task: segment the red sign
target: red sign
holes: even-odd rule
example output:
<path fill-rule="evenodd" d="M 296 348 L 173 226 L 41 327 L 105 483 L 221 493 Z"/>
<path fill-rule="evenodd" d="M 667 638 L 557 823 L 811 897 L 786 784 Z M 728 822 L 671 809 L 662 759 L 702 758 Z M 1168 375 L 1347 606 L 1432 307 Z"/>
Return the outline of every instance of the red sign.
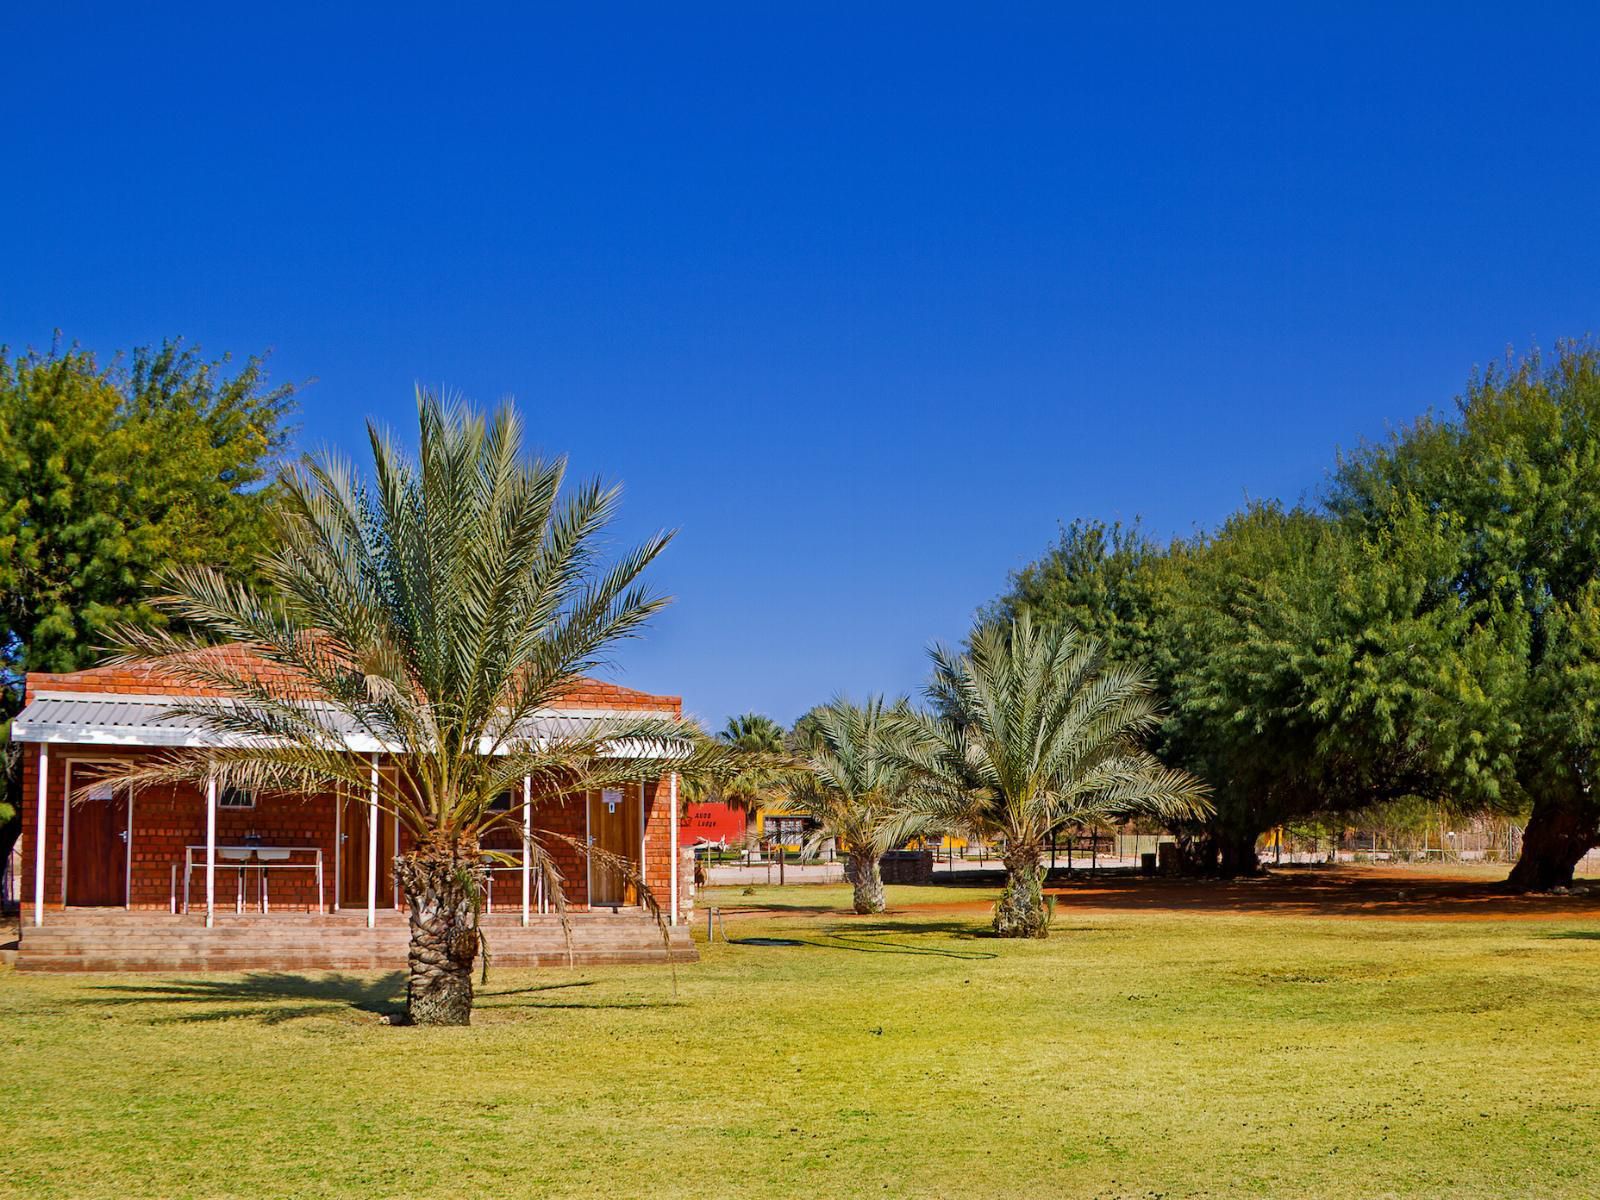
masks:
<path fill-rule="evenodd" d="M 742 845 L 747 825 L 745 810 L 718 802 L 688 804 L 680 826 L 680 844 L 693 845 L 706 842 Z"/>

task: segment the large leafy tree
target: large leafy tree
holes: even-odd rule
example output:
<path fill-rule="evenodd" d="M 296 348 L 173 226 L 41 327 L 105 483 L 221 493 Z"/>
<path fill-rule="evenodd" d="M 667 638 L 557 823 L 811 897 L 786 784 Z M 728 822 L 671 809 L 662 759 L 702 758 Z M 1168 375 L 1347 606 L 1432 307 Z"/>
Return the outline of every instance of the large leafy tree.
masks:
<path fill-rule="evenodd" d="M 521 422 L 509 406 L 486 418 L 461 405 L 421 395 L 419 452 L 414 460 L 383 431 L 371 430 L 372 477 L 364 482 L 349 463 L 331 455 L 285 473 L 274 541 L 256 565 L 265 587 L 259 595 L 200 565 L 172 572 L 157 606 L 191 632 L 133 626 L 124 631 L 127 659 L 215 691 L 217 699 L 186 701 L 183 710 L 217 732 L 237 735 L 226 749 L 172 752 L 127 780 L 205 780 L 284 793 L 367 792 L 370 767 L 346 749 L 348 733 L 375 739 L 392 769 L 377 802 L 410 833 L 411 848 L 395 862 L 410 918 L 408 1014 L 418 1024 L 466 1024 L 470 1018 L 485 860 L 481 839 L 499 826 L 517 829 L 559 907 L 563 893 L 553 842 L 600 856 L 572 839 L 522 830 L 520 806 L 496 810 L 495 799 L 530 777 L 540 797 L 571 795 L 660 772 L 646 750 L 678 755 L 676 769 L 692 773 L 718 758 L 686 723 L 656 719 L 605 722 L 578 730 L 536 719 L 664 604 L 640 579 L 669 541 L 660 534 L 606 563 L 599 544 L 617 503 L 618 490 L 587 482 L 564 494 L 565 462 L 524 457 Z M 636 884 L 653 907 L 647 887 L 627 863 L 601 855 Z M 248 652 L 219 655 L 219 643 Z"/>
<path fill-rule="evenodd" d="M 162 620 L 147 586 L 160 571 L 176 565 L 203 564 L 236 576 L 247 574 L 268 539 L 270 493 L 263 489 L 287 444 L 293 387 L 268 384 L 263 360 L 252 357 L 236 368 L 227 359 L 207 360 L 191 347 L 169 342 L 102 366 L 91 353 L 74 348 L 13 356 L 0 352 L 0 678 L 14 693 L 26 671 L 67 671 L 90 665 L 103 650 L 108 632 L 117 623 L 155 624 Z"/>
<path fill-rule="evenodd" d="M 0 347 L 0 698 L 1 738 L 20 702 L 27 671 L 68 671 L 89 665 L 101 655 L 114 624 L 160 622 L 147 585 L 162 569 L 181 564 L 207 564 L 236 577 L 247 573 L 267 538 L 270 491 L 264 487 L 287 443 L 294 388 L 268 383 L 263 359 L 206 359 L 196 349 L 172 340 L 101 365 L 92 353 L 74 347 L 13 354 Z M 0 854 L 15 838 L 17 774 L 8 769 L 6 799 L 0 802 Z"/>
<path fill-rule="evenodd" d="M 1494 681 L 1505 669 L 1494 640 L 1484 635 L 1477 608 L 1445 582 L 1459 557 L 1458 529 L 1449 519 L 1416 506 L 1394 511 L 1383 530 L 1360 530 L 1314 510 L 1254 503 L 1212 532 L 1161 547 L 1093 525 L 1073 526 L 1046 560 L 1018 576 L 998 607 L 1080 625 L 1107 639 L 1114 655 L 1143 664 L 1171 703 L 1152 742 L 1163 759 L 1203 777 L 1213 788 L 1214 809 L 1203 820 L 1175 826 L 1191 869 L 1230 876 L 1257 870 L 1257 839 L 1285 821 L 1352 812 L 1412 794 L 1460 803 L 1502 803 L 1495 765 L 1503 762 L 1504 739 L 1494 736 Z"/>
<path fill-rule="evenodd" d="M 916 832 L 907 819 L 915 776 L 904 747 L 912 713 L 904 699 L 891 705 L 876 695 L 859 706 L 842 699 L 811 709 L 797 741 L 801 769 L 788 773 L 778 811 L 806 816 L 814 825 L 802 852 L 814 855 L 828 839 L 836 840 L 848 855 L 855 912 L 862 914 L 883 912 L 886 902 L 879 864 L 883 854 Z"/>
<path fill-rule="evenodd" d="M 1531 807 L 1520 858 L 1510 877 L 1512 886 L 1537 890 L 1570 883 L 1577 860 L 1600 841 L 1600 798 L 1597 757 L 1600 748 L 1600 346 L 1567 342 L 1549 359 L 1536 353 L 1507 366 L 1492 367 L 1470 382 L 1452 417 L 1430 416 L 1342 464 L 1332 504 L 1347 520 L 1379 532 L 1392 528 L 1395 514 L 1416 506 L 1448 516 L 1460 534 L 1461 556 L 1431 582 L 1474 603 L 1481 625 L 1513 668 L 1493 673 L 1494 702 L 1485 734 L 1510 746 L 1505 788 Z"/>
<path fill-rule="evenodd" d="M 1160 744 L 1171 760 L 1203 775 L 1214 786 L 1216 810 L 1204 825 L 1185 831 L 1192 865 L 1226 875 L 1254 872 L 1258 837 L 1271 827 L 1311 816 L 1338 816 L 1411 795 L 1464 804 L 1496 800 L 1496 744 L 1489 736 L 1496 647 L 1478 633 L 1471 604 L 1440 582 L 1457 558 L 1453 524 L 1424 511 L 1396 512 L 1388 528 L 1367 535 L 1312 511 L 1257 504 L 1231 519 L 1214 535 L 1175 547 L 1157 568 L 1151 658 L 1173 704 Z"/>
<path fill-rule="evenodd" d="M 1160 559 L 1164 550 L 1146 536 L 1137 522 L 1131 526 L 1094 520 L 1079 520 L 1061 528 L 1057 541 L 1041 558 L 1012 574 L 1008 589 L 984 614 L 988 620 L 1012 620 L 1026 610 L 1036 622 L 1071 624 L 1104 640 L 1115 655 L 1144 657 L 1152 649 L 1151 628 L 1154 602 L 1151 569 Z"/>
<path fill-rule="evenodd" d="M 935 648 L 928 694 L 935 709 L 907 736 L 905 754 L 915 779 L 904 811 L 922 826 L 1002 842 L 1006 881 L 993 918 L 997 934 L 1008 937 L 1045 937 L 1048 931 L 1042 892 L 1042 859 L 1052 831 L 1068 824 L 1094 825 L 1146 814 L 1168 822 L 1197 819 L 1209 809 L 1205 785 L 1186 771 L 1165 767 L 1143 744 L 1159 723 L 1160 709 L 1149 675 L 1142 668 L 1111 662 L 1102 641 L 1063 623 L 1039 625 L 1025 612 L 1013 621 L 984 624 L 972 633 L 965 654 Z"/>

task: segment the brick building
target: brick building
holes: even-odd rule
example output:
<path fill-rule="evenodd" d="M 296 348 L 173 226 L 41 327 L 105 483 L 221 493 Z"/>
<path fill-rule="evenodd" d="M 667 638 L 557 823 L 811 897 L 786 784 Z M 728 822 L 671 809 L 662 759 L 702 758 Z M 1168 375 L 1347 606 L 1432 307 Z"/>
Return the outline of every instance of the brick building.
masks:
<path fill-rule="evenodd" d="M 394 881 L 393 859 L 409 845 L 409 833 L 367 795 L 259 796 L 212 787 L 152 786 L 132 790 L 95 785 L 95 777 L 164 747 L 205 745 L 211 734 L 168 710 L 182 690 L 141 670 L 99 668 L 66 674 L 29 674 L 25 707 L 13 723 L 12 738 L 24 748 L 20 895 L 25 913 L 19 967 L 339 966 L 394 965 L 389 951 L 405 930 L 403 904 Z M 563 930 L 513 827 L 485 839 L 512 861 L 493 864 L 486 921 L 498 927 L 490 939 L 498 962 L 607 961 L 693 955 L 686 922 L 692 907 L 692 861 L 680 838 L 676 777 L 664 770 L 657 778 L 627 787 L 577 795 L 508 794 L 496 803 L 526 817 L 532 827 L 594 844 L 635 864 L 675 931 L 666 941 L 626 878 L 551 838 L 543 843 L 559 862 L 570 918 Z M 537 718 L 554 725 L 644 714 L 678 716 L 682 700 L 586 680 Z M 350 751 L 370 758 L 379 796 L 388 778 L 381 747 L 350 738 Z"/>

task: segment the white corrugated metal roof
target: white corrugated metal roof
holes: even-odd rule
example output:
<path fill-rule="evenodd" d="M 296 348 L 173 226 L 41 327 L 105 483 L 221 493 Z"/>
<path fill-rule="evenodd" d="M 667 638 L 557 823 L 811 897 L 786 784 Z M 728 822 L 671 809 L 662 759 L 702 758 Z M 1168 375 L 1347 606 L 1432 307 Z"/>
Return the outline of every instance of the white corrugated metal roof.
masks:
<path fill-rule="evenodd" d="M 172 711 L 176 697 L 40 691 L 12 722 L 11 737 L 16 742 L 78 744 L 137 747 L 204 747 L 246 744 L 255 739 L 220 733 L 195 716 Z M 524 722 L 518 734 L 530 740 L 580 739 L 591 734 L 598 721 L 648 715 L 587 709 L 569 712 L 547 710 Z M 354 753 L 381 753 L 394 748 L 362 729 L 349 716 L 321 705 L 324 724 Z M 631 745 L 625 751 L 627 757 L 668 757 L 668 748 Z"/>

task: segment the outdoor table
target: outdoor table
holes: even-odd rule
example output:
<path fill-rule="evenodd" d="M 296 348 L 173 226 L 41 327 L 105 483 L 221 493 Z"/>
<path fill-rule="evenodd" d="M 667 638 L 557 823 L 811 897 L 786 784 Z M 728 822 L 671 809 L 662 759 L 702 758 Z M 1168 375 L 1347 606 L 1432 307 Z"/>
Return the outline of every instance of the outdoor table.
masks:
<path fill-rule="evenodd" d="M 523 869 L 521 865 L 499 864 L 485 861 L 483 865 L 487 878 L 484 900 L 484 912 L 492 914 L 494 910 L 494 885 L 496 872 L 515 872 L 519 877 Z M 535 873 L 531 881 L 530 906 L 540 913 L 547 912 L 549 907 L 545 893 L 545 882 L 542 873 Z"/>
<path fill-rule="evenodd" d="M 309 870 L 315 873 L 318 913 L 325 912 L 323 882 L 323 853 L 321 847 L 299 846 L 284 847 L 247 844 L 241 845 L 216 846 L 215 850 L 217 861 L 235 865 L 237 870 L 236 912 L 243 912 L 246 871 L 256 871 L 258 880 L 258 904 L 262 913 L 270 913 L 268 873 L 274 870 Z M 206 845 L 185 846 L 183 874 L 183 913 L 189 912 L 191 875 L 195 868 L 204 866 Z M 290 861 L 293 854 L 311 855 L 313 860 L 306 862 Z"/>

